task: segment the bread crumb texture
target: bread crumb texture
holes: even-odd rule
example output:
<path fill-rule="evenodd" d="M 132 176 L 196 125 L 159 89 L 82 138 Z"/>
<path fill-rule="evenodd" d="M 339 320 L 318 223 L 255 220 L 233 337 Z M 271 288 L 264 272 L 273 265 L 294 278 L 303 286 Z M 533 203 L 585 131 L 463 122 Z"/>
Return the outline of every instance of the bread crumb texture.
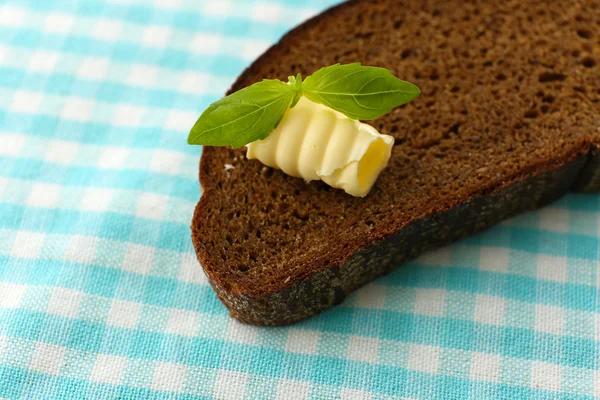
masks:
<path fill-rule="evenodd" d="M 333 281 L 357 254 L 426 218 L 450 211 L 488 195 L 496 196 L 494 201 L 519 203 L 525 200 L 501 194 L 512 185 L 568 165 L 579 165 L 573 173 L 553 175 L 567 191 L 584 175 L 589 183 L 597 179 L 591 154 L 600 136 L 600 0 L 534 1 L 384 0 L 349 2 L 328 11 L 293 30 L 245 71 L 233 86 L 232 92 L 265 78 L 283 79 L 300 72 L 304 77 L 326 65 L 355 62 L 388 68 L 398 77 L 416 84 L 423 92 L 415 101 L 397 108 L 381 118 L 367 122 L 381 132 L 396 138 L 390 161 L 367 198 L 355 198 L 319 182 L 308 183 L 245 158 L 243 149 L 204 148 L 199 178 L 205 191 L 192 222 L 193 240 L 200 260 L 214 287 L 235 316 L 253 323 L 290 322 L 251 313 L 269 309 L 272 296 L 324 271 L 333 271 Z M 337 284 L 344 292 L 389 269 L 384 263 L 398 261 L 394 256 L 350 285 L 332 282 L 327 293 Z M 510 207 L 513 213 L 542 204 L 542 199 L 532 204 Z M 311 288 L 311 297 L 326 293 L 325 289 Z M 233 304 L 237 295 L 249 296 L 238 305 Z M 486 228 L 482 222 L 471 231 Z M 260 298 L 264 305 L 249 304 Z M 292 299 L 302 304 L 303 297 Z"/>

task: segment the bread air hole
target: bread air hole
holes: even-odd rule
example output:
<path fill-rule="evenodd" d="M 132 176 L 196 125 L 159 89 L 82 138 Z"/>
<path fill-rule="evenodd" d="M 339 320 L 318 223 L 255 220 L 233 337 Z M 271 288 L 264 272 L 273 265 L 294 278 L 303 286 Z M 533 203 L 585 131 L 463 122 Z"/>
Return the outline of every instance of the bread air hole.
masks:
<path fill-rule="evenodd" d="M 542 102 L 547 103 L 552 103 L 554 101 L 554 97 L 550 95 L 549 95 L 547 96 L 546 96 L 542 98 Z"/>
<path fill-rule="evenodd" d="M 566 79 L 566 75 L 558 73 L 550 72 L 546 72 L 541 74 L 540 73 L 538 80 L 541 83 L 546 83 L 550 82 L 563 81 Z"/>
<path fill-rule="evenodd" d="M 405 59 L 414 54 L 415 54 L 414 50 L 412 49 L 405 49 L 401 54 L 401 58 L 404 59 Z"/>
<path fill-rule="evenodd" d="M 528 110 L 524 115 L 525 118 L 532 119 L 539 117 L 537 116 L 539 115 L 537 110 Z"/>
<path fill-rule="evenodd" d="M 582 60 L 582 65 L 587 68 L 591 68 L 595 66 L 596 65 L 596 61 L 592 58 L 591 57 L 587 57 Z"/>

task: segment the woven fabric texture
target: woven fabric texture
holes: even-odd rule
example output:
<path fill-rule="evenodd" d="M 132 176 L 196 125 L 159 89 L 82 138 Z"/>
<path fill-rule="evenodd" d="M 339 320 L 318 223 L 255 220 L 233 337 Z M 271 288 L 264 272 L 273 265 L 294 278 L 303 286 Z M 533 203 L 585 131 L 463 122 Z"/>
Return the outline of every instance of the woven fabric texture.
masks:
<path fill-rule="evenodd" d="M 271 0 L 264 2 L 245 0 L 5 0 L 0 3 L 0 399 L 516 399 L 582 399 L 600 396 L 600 295 L 599 246 L 600 196 L 573 194 L 540 211 L 517 217 L 479 235 L 423 256 L 354 293 L 342 305 L 296 325 L 283 328 L 256 328 L 233 321 L 210 287 L 191 246 L 189 223 L 200 192 L 197 176 L 200 148 L 186 145 L 187 132 L 202 110 L 223 94 L 238 74 L 288 29 L 336 2 L 332 0 Z"/>

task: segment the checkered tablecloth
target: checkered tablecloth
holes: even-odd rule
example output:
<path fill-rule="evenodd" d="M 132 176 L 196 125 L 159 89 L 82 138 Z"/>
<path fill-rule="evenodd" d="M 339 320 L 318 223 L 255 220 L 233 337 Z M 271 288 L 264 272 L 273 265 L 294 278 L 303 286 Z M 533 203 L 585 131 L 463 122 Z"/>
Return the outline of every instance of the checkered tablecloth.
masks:
<path fill-rule="evenodd" d="M 186 145 L 187 132 L 203 108 L 220 97 L 244 67 L 288 29 L 336 1 L 164 0 L 5 0 L 0 3 L 0 399 L 370 399 L 405 398 L 422 399 L 574 399 L 600 397 L 600 294 L 599 245 L 600 195 L 570 195 L 547 208 L 512 219 L 480 235 L 426 255 L 359 290 L 342 305 L 309 320 L 284 328 L 254 328 L 231 320 L 205 279 L 191 245 L 189 223 L 200 193 L 197 177 L 200 148 Z"/>

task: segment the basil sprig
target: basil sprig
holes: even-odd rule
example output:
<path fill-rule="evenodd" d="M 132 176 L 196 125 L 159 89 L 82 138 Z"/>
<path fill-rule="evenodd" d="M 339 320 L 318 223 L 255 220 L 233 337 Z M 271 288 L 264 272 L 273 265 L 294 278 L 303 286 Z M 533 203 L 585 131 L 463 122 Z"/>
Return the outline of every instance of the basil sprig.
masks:
<path fill-rule="evenodd" d="M 295 106 L 301 97 L 305 96 L 313 102 L 325 105 L 353 119 L 364 120 L 375 119 L 396 107 L 411 101 L 420 94 L 420 90 L 414 85 L 396 78 L 389 70 L 383 68 L 363 66 L 359 63 L 342 65 L 338 64 L 323 68 L 306 78 L 303 83 L 300 74 L 295 77 L 290 77 L 287 84 L 278 80 L 264 80 L 240 90 L 212 104 L 203 112 L 191 130 L 188 139 L 188 144 L 240 147 L 254 141 L 266 138 L 281 120 L 286 110 Z"/>

